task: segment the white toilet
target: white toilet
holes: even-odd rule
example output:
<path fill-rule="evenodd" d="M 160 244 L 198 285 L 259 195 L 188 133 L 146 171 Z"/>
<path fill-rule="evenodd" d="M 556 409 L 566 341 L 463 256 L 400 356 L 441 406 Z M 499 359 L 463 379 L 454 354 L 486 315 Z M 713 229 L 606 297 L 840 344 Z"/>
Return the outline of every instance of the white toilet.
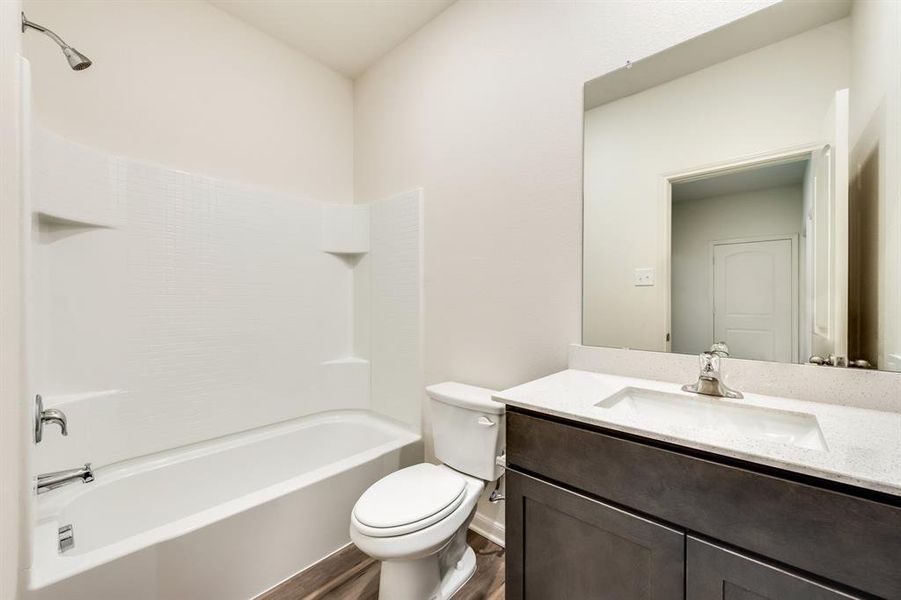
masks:
<path fill-rule="evenodd" d="M 355 505 L 351 516 L 350 537 L 360 550 L 381 561 L 380 590 L 379 599 L 384 600 L 446 600 L 462 587 L 476 570 L 475 552 L 466 544 L 467 528 L 474 515 L 477 501 L 488 483 L 498 479 L 504 470 L 495 463 L 504 448 L 504 405 L 493 401 L 490 390 L 448 381 L 425 388 L 431 400 L 432 428 L 436 455 L 442 465 L 418 464 L 395 472 L 381 479 L 364 492 Z"/>

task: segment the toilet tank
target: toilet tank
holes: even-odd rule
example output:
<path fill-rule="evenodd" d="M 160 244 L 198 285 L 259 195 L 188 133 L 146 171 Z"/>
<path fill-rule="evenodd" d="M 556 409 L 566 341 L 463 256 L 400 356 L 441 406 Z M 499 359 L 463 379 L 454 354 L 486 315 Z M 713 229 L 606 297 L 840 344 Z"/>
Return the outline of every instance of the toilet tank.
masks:
<path fill-rule="evenodd" d="M 496 464 L 496 458 L 503 453 L 505 441 L 505 405 L 491 400 L 492 390 L 454 382 L 446 382 L 429 386 L 425 388 L 431 400 L 431 422 L 436 457 L 444 464 L 454 469 L 477 478 L 489 481 L 498 479 L 504 470 Z"/>

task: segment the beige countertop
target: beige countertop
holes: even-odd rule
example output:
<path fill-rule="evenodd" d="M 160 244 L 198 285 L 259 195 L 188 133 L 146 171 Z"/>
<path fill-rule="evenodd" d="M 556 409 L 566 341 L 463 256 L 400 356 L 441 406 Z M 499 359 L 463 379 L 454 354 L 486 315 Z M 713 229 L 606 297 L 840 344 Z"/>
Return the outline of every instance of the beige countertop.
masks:
<path fill-rule="evenodd" d="M 628 387 L 677 394 L 690 398 L 708 398 L 682 392 L 679 384 L 570 369 L 495 394 L 494 399 L 505 404 L 589 424 L 634 434 L 679 445 L 895 495 L 901 496 L 901 413 L 888 412 L 748 393 L 740 400 L 712 400 L 747 407 L 755 407 L 814 416 L 818 422 L 825 448 L 804 447 L 783 442 L 742 435 L 740 428 L 716 428 L 680 419 L 663 418 L 652 411 L 611 410 L 596 404 Z"/>

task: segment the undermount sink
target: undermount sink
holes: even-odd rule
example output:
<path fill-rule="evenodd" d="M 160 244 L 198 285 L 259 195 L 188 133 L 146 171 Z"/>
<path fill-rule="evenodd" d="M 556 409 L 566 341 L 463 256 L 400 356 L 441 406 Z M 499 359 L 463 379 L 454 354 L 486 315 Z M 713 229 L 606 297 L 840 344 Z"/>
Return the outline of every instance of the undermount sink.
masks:
<path fill-rule="evenodd" d="M 626 387 L 595 405 L 622 417 L 629 417 L 653 428 L 686 427 L 717 431 L 723 434 L 763 440 L 825 452 L 828 448 L 816 417 L 810 414 L 744 405 L 720 398 L 677 394 L 634 387 Z"/>

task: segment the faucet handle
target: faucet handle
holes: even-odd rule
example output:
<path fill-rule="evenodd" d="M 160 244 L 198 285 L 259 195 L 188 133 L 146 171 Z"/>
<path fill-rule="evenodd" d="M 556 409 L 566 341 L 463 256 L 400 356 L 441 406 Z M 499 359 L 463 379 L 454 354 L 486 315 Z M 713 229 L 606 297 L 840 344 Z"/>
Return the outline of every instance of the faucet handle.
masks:
<path fill-rule="evenodd" d="M 729 349 L 725 341 L 717 341 L 712 344 L 709 351 L 710 352 L 717 355 L 722 358 L 726 358 L 729 357 Z"/>
<path fill-rule="evenodd" d="M 68 436 L 67 417 L 63 412 L 54 408 L 44 410 L 41 395 L 36 395 L 35 400 L 35 420 L 34 437 L 36 445 L 42 441 L 43 429 L 44 423 L 53 423 L 59 425 L 63 436 Z"/>

